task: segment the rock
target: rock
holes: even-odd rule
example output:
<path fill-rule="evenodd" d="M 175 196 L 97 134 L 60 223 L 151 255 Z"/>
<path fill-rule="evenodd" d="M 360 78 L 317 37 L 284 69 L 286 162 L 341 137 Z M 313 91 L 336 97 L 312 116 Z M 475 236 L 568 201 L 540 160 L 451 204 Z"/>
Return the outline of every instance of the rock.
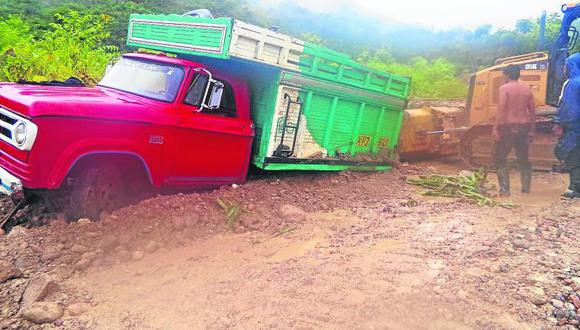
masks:
<path fill-rule="evenodd" d="M 145 249 L 145 251 L 149 253 L 151 253 L 155 252 L 158 248 L 158 246 L 156 242 L 154 241 L 150 241 L 146 244 Z"/>
<path fill-rule="evenodd" d="M 463 300 L 465 300 L 469 297 L 468 296 L 467 292 L 463 290 L 459 290 L 457 293 L 457 297 Z"/>
<path fill-rule="evenodd" d="M 101 250 L 105 252 L 109 252 L 113 250 L 117 245 L 119 241 L 117 236 L 115 235 L 107 235 L 103 238 L 102 238 L 98 245 Z"/>
<path fill-rule="evenodd" d="M 554 310 L 554 315 L 558 321 L 559 320 L 566 319 L 568 314 L 566 310 L 562 308 L 559 308 Z"/>
<path fill-rule="evenodd" d="M 75 269 L 80 271 L 85 270 L 90 266 L 93 260 L 92 259 L 88 259 L 82 258 L 75 264 Z"/>
<path fill-rule="evenodd" d="M 543 297 L 547 294 L 545 294 L 545 290 L 543 288 L 535 286 L 537 287 L 531 287 L 530 291 L 534 296 L 539 297 Z"/>
<path fill-rule="evenodd" d="M 31 279 L 26 289 L 23 294 L 22 299 L 22 306 L 25 307 L 29 306 L 34 303 L 40 301 L 49 295 L 59 290 L 58 284 L 52 279 L 52 277 L 45 273 L 39 273 Z"/>
<path fill-rule="evenodd" d="M 23 309 L 22 313 L 22 317 L 26 320 L 38 324 L 51 323 L 55 321 L 63 316 L 63 311 L 61 307 L 56 303 L 52 302 L 36 302 Z"/>
<path fill-rule="evenodd" d="M 81 259 L 85 259 L 91 261 L 91 262 L 97 257 L 97 253 L 93 252 L 87 252 L 83 254 L 82 253 Z"/>
<path fill-rule="evenodd" d="M 474 172 L 467 170 L 463 170 L 458 173 L 462 176 L 469 178 L 473 176 Z"/>
<path fill-rule="evenodd" d="M 552 306 L 555 308 L 560 309 L 558 308 L 562 308 L 564 307 L 564 303 L 561 301 L 556 299 L 552 299 L 551 302 Z"/>
<path fill-rule="evenodd" d="M 49 263 L 61 256 L 60 252 L 53 249 L 45 251 L 44 251 L 41 256 L 41 260 L 46 263 Z"/>
<path fill-rule="evenodd" d="M 67 305 L 66 311 L 72 316 L 77 316 L 85 313 L 89 311 L 91 307 L 91 305 L 87 303 L 81 302 L 77 303 L 73 303 L 68 306 Z"/>
<path fill-rule="evenodd" d="M 0 237 L 5 235 L 5 233 L 4 229 L 0 228 Z"/>
<path fill-rule="evenodd" d="M 87 253 L 83 253 L 79 261 L 76 262 L 75 267 L 76 270 L 81 271 L 86 269 L 93 264 L 93 262 L 96 258 L 99 255 L 95 252 L 85 252 Z"/>
<path fill-rule="evenodd" d="M 134 251 L 131 256 L 131 258 L 135 261 L 137 261 L 143 259 L 144 255 L 144 252 L 140 251 Z"/>
<path fill-rule="evenodd" d="M 62 264 L 66 264 L 69 265 L 73 263 L 74 261 L 74 256 L 70 255 L 71 254 L 67 254 L 60 257 L 62 258 L 59 259 Z"/>
<path fill-rule="evenodd" d="M 20 277 L 23 273 L 11 263 L 7 261 L 0 261 L 0 283 L 2 283 L 10 279 Z"/>
<path fill-rule="evenodd" d="M 573 305 L 574 305 L 576 309 L 580 309 L 580 297 L 576 295 L 572 295 L 574 296 L 571 296 L 571 300 Z"/>
<path fill-rule="evenodd" d="M 26 228 L 21 226 L 14 226 L 10 231 L 7 236 L 10 237 L 20 237 L 28 235 L 28 232 Z"/>
<path fill-rule="evenodd" d="M 580 286 L 580 277 L 574 277 L 571 279 L 576 285 Z"/>
<path fill-rule="evenodd" d="M 257 229 L 260 221 L 259 221 L 258 217 L 254 214 L 249 213 L 245 213 L 240 216 L 239 223 L 243 226 L 250 229 Z"/>
<path fill-rule="evenodd" d="M 512 245 L 516 248 L 525 249 L 529 249 L 530 247 L 530 243 L 523 239 L 515 239 L 512 241 Z"/>
<path fill-rule="evenodd" d="M 80 218 L 82 219 L 78 219 L 77 222 L 78 225 L 88 225 L 92 223 L 92 221 L 90 219 L 86 218 Z"/>
<path fill-rule="evenodd" d="M 76 244 L 70 248 L 71 253 L 72 252 L 81 254 L 86 252 L 88 249 L 87 247 L 82 245 Z"/>
<path fill-rule="evenodd" d="M 178 231 L 183 230 L 185 227 L 186 223 L 183 217 L 175 217 L 171 220 L 172 226 L 173 228 Z"/>
<path fill-rule="evenodd" d="M 500 265 L 499 267 L 499 271 L 502 273 L 508 273 L 510 270 L 508 265 Z"/>
<path fill-rule="evenodd" d="M 537 306 L 542 306 L 548 303 L 548 300 L 544 298 L 540 298 L 538 297 L 533 299 L 532 303 Z"/>
<path fill-rule="evenodd" d="M 280 206 L 280 211 L 282 215 L 290 220 L 296 220 L 300 221 L 305 219 L 306 217 L 306 212 L 299 208 L 293 205 L 287 204 Z"/>

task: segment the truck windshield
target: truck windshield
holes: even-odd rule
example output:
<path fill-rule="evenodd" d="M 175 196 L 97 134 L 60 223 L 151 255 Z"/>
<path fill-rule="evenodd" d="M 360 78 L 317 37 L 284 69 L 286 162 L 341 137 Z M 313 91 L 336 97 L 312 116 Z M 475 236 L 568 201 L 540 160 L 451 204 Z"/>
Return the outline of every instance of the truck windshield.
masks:
<path fill-rule="evenodd" d="M 170 102 L 174 101 L 179 89 L 184 76 L 184 70 L 180 67 L 154 62 L 142 60 L 126 58 L 122 58 L 109 70 L 99 84 L 99 86 L 107 87 L 166 102 Z"/>

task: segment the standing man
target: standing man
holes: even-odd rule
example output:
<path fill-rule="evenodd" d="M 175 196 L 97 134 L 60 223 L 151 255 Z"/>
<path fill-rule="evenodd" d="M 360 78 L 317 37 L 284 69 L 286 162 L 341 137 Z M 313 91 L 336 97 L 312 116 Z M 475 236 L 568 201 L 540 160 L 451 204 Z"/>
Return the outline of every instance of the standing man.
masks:
<path fill-rule="evenodd" d="M 531 179 L 531 166 L 529 160 L 529 143 L 533 141 L 536 119 L 536 113 L 534 96 L 530 88 L 526 85 L 519 82 L 520 74 L 520 68 L 517 66 L 509 66 L 503 70 L 504 77 L 508 83 L 500 87 L 499 96 L 499 108 L 495 118 L 496 120 L 493 130 L 493 139 L 497 143 L 496 148 L 495 160 L 500 188 L 500 197 L 506 197 L 510 196 L 510 184 L 509 171 L 507 159 L 510 152 L 515 147 L 516 153 L 521 174 L 521 184 L 523 193 L 530 193 Z"/>
<path fill-rule="evenodd" d="M 566 83 L 564 87 L 557 114 L 554 120 L 554 134 L 560 138 L 555 151 L 557 157 L 565 162 L 568 171 L 570 176 L 570 183 L 569 190 L 561 196 L 568 198 L 580 198 L 580 54 L 575 54 L 568 58 L 566 65 L 566 71 L 569 79 Z"/>

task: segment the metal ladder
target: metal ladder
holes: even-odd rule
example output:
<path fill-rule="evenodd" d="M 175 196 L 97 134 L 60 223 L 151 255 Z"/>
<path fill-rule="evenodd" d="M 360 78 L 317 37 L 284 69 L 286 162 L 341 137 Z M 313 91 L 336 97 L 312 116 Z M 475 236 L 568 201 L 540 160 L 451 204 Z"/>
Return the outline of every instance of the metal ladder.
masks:
<path fill-rule="evenodd" d="M 275 157 L 289 158 L 293 156 L 295 150 L 297 139 L 298 134 L 300 126 L 303 107 L 303 100 L 302 102 L 298 96 L 296 101 L 292 101 L 291 97 L 288 93 L 284 93 L 284 100 L 287 100 L 287 105 L 284 123 L 282 126 L 282 132 L 280 145 L 276 149 L 274 153 Z M 297 104 L 299 108 L 297 120 L 295 124 L 289 124 L 290 111 L 293 104 Z M 287 131 L 289 135 L 290 134 L 294 134 L 293 140 L 291 148 L 284 144 Z"/>

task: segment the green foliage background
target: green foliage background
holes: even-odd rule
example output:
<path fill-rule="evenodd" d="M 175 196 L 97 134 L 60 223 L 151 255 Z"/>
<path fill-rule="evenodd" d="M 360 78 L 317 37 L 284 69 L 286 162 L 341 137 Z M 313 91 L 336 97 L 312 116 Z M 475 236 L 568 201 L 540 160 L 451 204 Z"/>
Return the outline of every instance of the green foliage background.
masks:
<path fill-rule="evenodd" d="M 108 62 L 126 50 L 125 41 L 129 14 L 134 13 L 183 13 L 196 8 L 209 8 L 216 17 L 223 16 L 232 17 L 266 27 L 277 26 L 280 31 L 348 53 L 359 61 L 376 69 L 407 75 L 413 78 L 412 96 L 418 98 L 461 98 L 467 95 L 467 81 L 470 74 L 492 64 L 498 58 L 542 50 L 547 47 L 538 45 L 539 31 L 539 19 L 522 19 L 511 29 L 495 30 L 486 25 L 473 30 L 456 29 L 448 31 L 437 31 L 413 25 L 390 25 L 377 19 L 341 11 L 334 14 L 322 15 L 300 7 L 290 0 L 273 7 L 267 7 L 243 0 L 136 0 L 128 1 L 106 0 L 0 0 L 0 80 L 60 80 L 75 76 L 90 84 L 98 82 Z M 547 45 L 556 38 L 561 20 L 560 14 L 549 14 L 547 22 Z"/>

